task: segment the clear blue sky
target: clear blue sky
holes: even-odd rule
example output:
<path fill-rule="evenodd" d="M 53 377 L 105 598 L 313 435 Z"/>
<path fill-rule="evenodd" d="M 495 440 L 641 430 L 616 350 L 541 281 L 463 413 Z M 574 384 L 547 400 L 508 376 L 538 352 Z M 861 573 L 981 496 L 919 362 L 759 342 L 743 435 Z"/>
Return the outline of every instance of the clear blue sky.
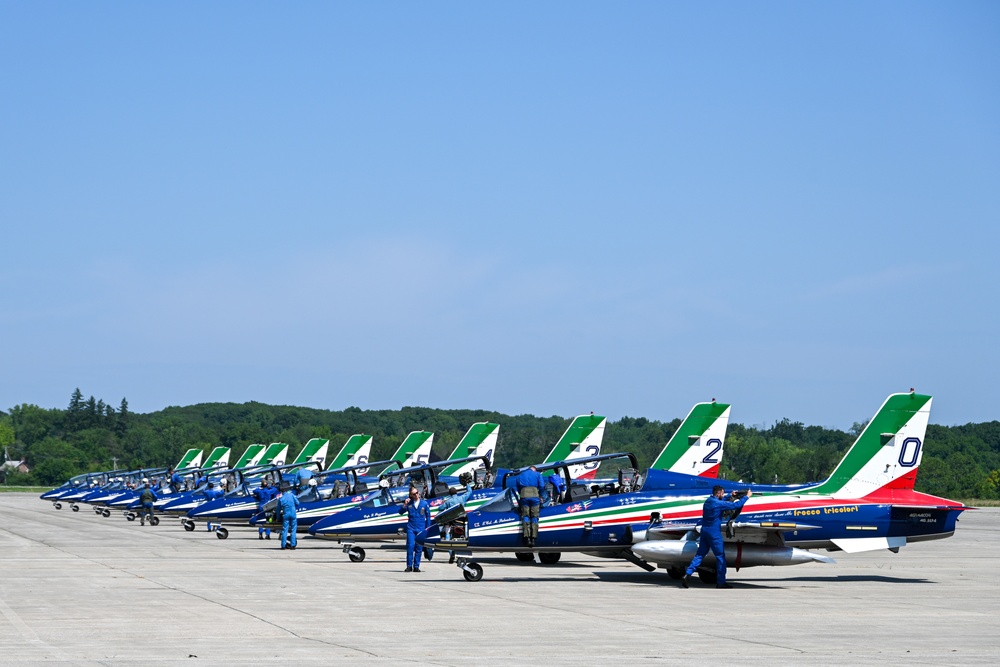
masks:
<path fill-rule="evenodd" d="M 1000 2 L 444 3 L 136 3 L 4 2 L 0 3 L 0 313 L 0 410 L 22 403 L 65 408 L 74 389 L 141 412 L 202 402 L 249 400 L 330 409 L 423 406 L 567 416 L 587 412 L 668 420 L 713 397 L 732 403 L 734 422 L 768 425 L 781 417 L 840 429 L 871 416 L 887 394 L 912 388 L 935 396 L 931 422 L 949 424 L 997 420 L 1000 185 Z"/>

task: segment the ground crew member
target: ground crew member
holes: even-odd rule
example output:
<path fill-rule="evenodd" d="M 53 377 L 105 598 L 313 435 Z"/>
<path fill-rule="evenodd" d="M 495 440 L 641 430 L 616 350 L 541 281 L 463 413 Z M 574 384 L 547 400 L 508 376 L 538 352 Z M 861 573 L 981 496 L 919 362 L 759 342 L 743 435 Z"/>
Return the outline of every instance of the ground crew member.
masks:
<path fill-rule="evenodd" d="M 700 565 L 708 551 L 712 551 L 716 559 L 716 588 L 733 588 L 730 584 L 726 583 L 726 565 L 723 536 L 721 530 L 722 512 L 741 509 L 752 494 L 752 490 L 747 490 L 747 495 L 735 501 L 723 500 L 724 490 L 721 485 L 715 485 L 711 496 L 704 502 L 702 524 L 698 552 L 686 570 L 682 582 L 683 588 L 688 588 L 691 576 Z"/>
<path fill-rule="evenodd" d="M 203 492 L 208 502 L 215 500 L 224 496 L 224 492 L 221 488 L 216 488 L 214 482 L 209 481 L 206 488 Z M 213 530 L 213 523 L 209 520 L 206 524 L 206 528 L 209 532 Z M 222 525 L 220 523 L 217 527 L 216 528 Z"/>
<path fill-rule="evenodd" d="M 522 535 L 529 546 L 533 546 L 538 534 L 538 524 L 541 498 L 544 492 L 544 481 L 534 464 L 517 476 L 516 487 L 519 497 L 519 506 L 522 523 Z"/>
<path fill-rule="evenodd" d="M 275 497 L 275 491 L 270 485 L 268 479 L 263 479 L 259 487 L 253 491 L 253 497 L 258 501 L 258 510 L 263 511 L 263 506 Z M 259 539 L 270 539 L 271 531 L 269 526 L 258 526 Z"/>
<path fill-rule="evenodd" d="M 180 492 L 183 485 L 183 479 L 180 473 L 172 469 L 168 471 L 170 481 L 170 485 L 174 493 Z"/>
<path fill-rule="evenodd" d="M 281 549 L 288 549 L 295 550 L 297 545 L 297 510 L 300 506 L 300 502 L 293 491 L 290 489 L 280 494 L 279 501 L 282 513 Z"/>
<path fill-rule="evenodd" d="M 299 468 L 297 472 L 297 485 L 300 491 L 305 490 L 309 480 L 313 477 L 313 471 L 305 466 Z"/>
<path fill-rule="evenodd" d="M 158 498 L 156 494 L 150 486 L 150 482 L 147 478 L 143 478 L 142 482 L 144 486 L 139 495 L 139 499 L 141 503 L 140 520 L 141 525 L 145 525 L 145 521 L 147 514 L 151 519 L 153 511 L 153 504 Z"/>
<path fill-rule="evenodd" d="M 549 500 L 547 504 L 555 505 L 561 502 L 566 486 L 565 482 L 560 474 L 556 473 L 553 473 L 546 478 L 548 484 L 552 484 L 552 491 L 549 495 Z"/>
<path fill-rule="evenodd" d="M 430 510 L 427 501 L 420 498 L 420 492 L 416 487 L 411 487 L 407 498 L 400 509 L 399 514 L 408 514 L 406 533 L 407 561 L 405 572 L 420 572 L 421 547 L 417 542 L 417 536 L 426 529 L 430 522 Z"/>

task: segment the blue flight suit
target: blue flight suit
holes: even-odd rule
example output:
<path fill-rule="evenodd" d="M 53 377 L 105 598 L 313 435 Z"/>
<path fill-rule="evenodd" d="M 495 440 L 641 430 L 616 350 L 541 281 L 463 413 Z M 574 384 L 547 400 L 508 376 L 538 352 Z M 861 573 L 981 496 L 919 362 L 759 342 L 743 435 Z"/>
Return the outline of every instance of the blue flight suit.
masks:
<path fill-rule="evenodd" d="M 515 483 L 519 498 L 519 506 L 522 519 L 522 534 L 532 545 L 538 534 L 538 524 L 541 499 L 544 494 L 544 480 L 541 474 L 532 468 L 528 468 L 519 474 Z"/>
<path fill-rule="evenodd" d="M 270 486 L 267 487 L 261 486 L 254 490 L 252 494 L 258 503 L 258 509 L 262 509 L 264 505 L 272 499 L 277 490 Z M 270 539 L 271 529 L 267 526 L 259 526 L 258 531 L 259 537 L 261 538 L 266 535 L 266 539 Z"/>
<path fill-rule="evenodd" d="M 557 503 L 566 489 L 566 485 L 561 475 L 557 474 L 551 474 L 546 478 L 548 483 L 551 483 L 553 487 L 553 496 L 548 499 L 550 505 Z"/>
<path fill-rule="evenodd" d="M 221 498 L 225 495 L 223 490 L 221 488 L 213 486 L 212 488 L 206 488 L 203 492 L 208 502 Z M 206 528 L 208 531 L 212 531 L 214 525 L 211 521 L 207 521 Z"/>
<path fill-rule="evenodd" d="M 417 502 L 412 502 L 408 499 L 400 509 L 399 514 L 407 513 L 408 517 L 406 531 L 407 561 L 407 569 L 419 570 L 422 548 L 417 542 L 417 536 L 426 529 L 430 522 L 430 510 L 428 502 L 422 498 Z"/>
<path fill-rule="evenodd" d="M 300 501 L 294 493 L 290 490 L 281 494 L 279 501 L 282 511 L 282 517 L 281 548 L 284 549 L 286 545 L 293 549 L 296 548 L 297 542 L 296 531 L 297 533 L 297 514 L 296 510 L 300 507 Z"/>
<path fill-rule="evenodd" d="M 710 549 L 716 558 L 717 587 L 725 585 L 727 568 L 725 558 L 724 543 L 721 526 L 722 512 L 741 509 L 748 499 L 747 495 L 736 501 L 720 500 L 713 495 L 708 498 L 703 507 L 702 525 L 697 554 L 685 571 L 685 576 L 691 576 L 697 569 Z"/>
<path fill-rule="evenodd" d="M 464 505 L 472 494 L 475 488 L 470 484 L 464 493 L 460 494 L 457 493 L 446 496 L 439 509 L 439 513 L 460 504 Z"/>
<path fill-rule="evenodd" d="M 305 490 L 309 479 L 313 477 L 313 470 L 303 467 L 297 471 L 298 484 L 299 490 Z"/>
<path fill-rule="evenodd" d="M 182 475 L 178 472 L 175 471 L 170 478 L 170 484 L 174 492 L 179 492 L 183 487 L 184 483 Z"/>

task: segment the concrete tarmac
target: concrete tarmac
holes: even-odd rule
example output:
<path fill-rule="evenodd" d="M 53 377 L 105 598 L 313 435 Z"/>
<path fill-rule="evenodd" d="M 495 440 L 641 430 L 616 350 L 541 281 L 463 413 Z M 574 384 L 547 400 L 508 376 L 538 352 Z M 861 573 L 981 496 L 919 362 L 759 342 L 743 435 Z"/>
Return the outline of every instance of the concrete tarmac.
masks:
<path fill-rule="evenodd" d="M 234 528 L 226 541 L 203 529 L 186 533 L 174 518 L 154 527 L 96 515 L 89 508 L 56 510 L 33 494 L 0 494 L 0 665 L 153 665 L 246 663 L 474 666 L 523 664 L 588 666 L 602 664 L 934 665 L 996 665 L 1000 660 L 1000 579 L 996 570 L 1000 540 L 1000 508 L 965 512 L 954 538 L 906 546 L 898 553 L 831 554 L 839 562 L 730 571 L 731 591 L 698 584 L 685 591 L 662 571 L 647 573 L 628 563 L 571 555 L 556 565 L 522 564 L 506 554 L 476 559 L 486 568 L 482 582 L 469 583 L 440 554 L 417 573 L 404 573 L 405 555 L 401 550 L 369 549 L 366 561 L 352 564 L 335 543 L 302 537 L 296 551 L 279 551 L 277 537 L 260 542 L 254 528 Z"/>

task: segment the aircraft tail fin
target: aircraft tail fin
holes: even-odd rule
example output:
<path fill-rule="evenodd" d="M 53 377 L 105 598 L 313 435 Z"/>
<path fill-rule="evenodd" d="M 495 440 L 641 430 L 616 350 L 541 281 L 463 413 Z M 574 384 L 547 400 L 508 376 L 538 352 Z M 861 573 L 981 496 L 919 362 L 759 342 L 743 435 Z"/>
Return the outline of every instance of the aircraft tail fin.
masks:
<path fill-rule="evenodd" d="M 228 465 L 231 449 L 228 447 L 220 446 L 213 449 L 202 465 L 203 468 L 220 467 L 228 467 Z"/>
<path fill-rule="evenodd" d="M 553 448 L 543 463 L 551 463 L 561 461 L 567 461 L 599 455 L 601 450 L 607 418 L 598 415 L 590 414 L 575 417 L 565 432 Z M 596 473 L 600 463 L 593 462 L 570 466 L 569 471 L 572 478 L 592 478 Z"/>
<path fill-rule="evenodd" d="M 840 498 L 861 498 L 881 489 L 912 490 L 922 455 L 922 449 L 929 417 L 932 397 L 911 392 L 889 396 L 827 480 L 810 490 Z"/>
<path fill-rule="evenodd" d="M 365 434 L 356 434 L 351 436 L 344 445 L 331 463 L 328 468 L 332 470 L 367 463 L 370 458 L 370 452 L 373 440 L 373 436 Z M 364 474 L 364 471 L 359 471 L 360 474 Z"/>
<path fill-rule="evenodd" d="M 415 431 L 408 434 L 391 458 L 393 460 L 398 461 L 403 468 L 421 464 L 428 462 L 433 442 L 433 433 L 426 431 Z"/>
<path fill-rule="evenodd" d="M 258 465 L 283 465 L 287 461 L 289 445 L 285 443 L 271 443 L 266 449 L 260 459 Z"/>
<path fill-rule="evenodd" d="M 233 467 L 236 469 L 241 469 L 255 465 L 259 462 L 266 448 L 263 444 L 250 444 Z"/>
<path fill-rule="evenodd" d="M 292 464 L 305 464 L 311 462 L 317 462 L 321 470 L 323 469 L 329 446 L 329 440 L 321 438 L 313 438 L 307 442 Z"/>
<path fill-rule="evenodd" d="M 706 477 L 714 478 L 718 476 L 731 408 L 729 404 L 717 403 L 713 400 L 695 405 L 656 458 L 650 468 Z"/>
<path fill-rule="evenodd" d="M 607 418 L 592 414 L 575 417 L 567 429 L 542 463 L 552 463 L 567 460 L 575 450 L 578 454 L 576 458 L 583 456 L 591 456 L 599 454 Z"/>
<path fill-rule="evenodd" d="M 493 464 L 499 431 L 499 424 L 486 422 L 473 424 L 451 454 L 450 459 L 458 459 L 476 456 L 486 456 Z M 470 472 L 480 466 L 479 462 L 472 461 L 462 464 L 454 464 L 441 471 L 440 476 L 458 476 L 466 472 Z"/>
<path fill-rule="evenodd" d="M 174 466 L 174 470 L 181 470 L 200 467 L 203 455 L 203 451 L 199 448 L 191 448 L 184 454 L 178 463 Z"/>

